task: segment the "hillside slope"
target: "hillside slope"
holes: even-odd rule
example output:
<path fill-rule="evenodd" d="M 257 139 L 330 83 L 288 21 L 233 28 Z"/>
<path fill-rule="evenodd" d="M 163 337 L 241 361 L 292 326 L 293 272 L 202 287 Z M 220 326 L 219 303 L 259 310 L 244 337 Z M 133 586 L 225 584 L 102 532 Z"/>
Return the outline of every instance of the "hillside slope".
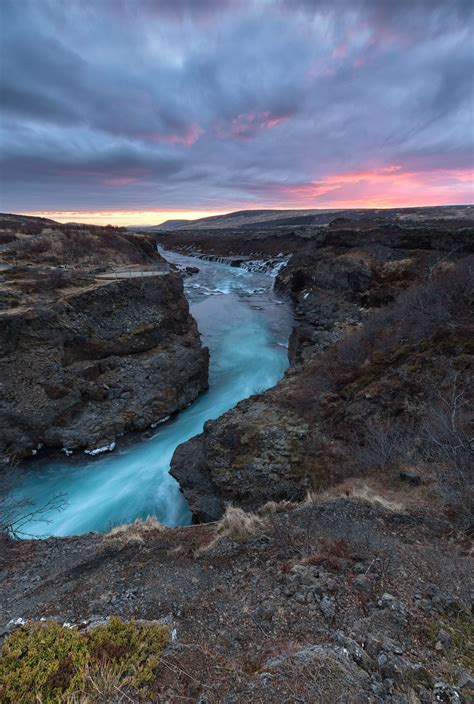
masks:
<path fill-rule="evenodd" d="M 259 210 L 244 210 L 188 221 L 181 225 L 177 225 L 178 221 L 169 221 L 153 229 L 158 230 L 250 229 L 258 229 L 301 226 L 313 227 L 324 226 L 336 219 L 353 223 L 362 220 L 383 220 L 393 222 L 401 222 L 407 219 L 420 222 L 438 220 L 457 220 L 474 218 L 474 206 L 447 206 L 443 207 L 369 209 L 301 209 L 279 210 L 275 209 Z"/>

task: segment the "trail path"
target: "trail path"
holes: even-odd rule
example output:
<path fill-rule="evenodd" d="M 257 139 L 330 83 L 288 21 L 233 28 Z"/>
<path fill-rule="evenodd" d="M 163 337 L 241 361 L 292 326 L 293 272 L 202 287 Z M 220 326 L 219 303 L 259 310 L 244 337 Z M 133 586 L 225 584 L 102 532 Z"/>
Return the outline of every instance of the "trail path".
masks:
<path fill-rule="evenodd" d="M 136 278 L 148 277 L 157 276 L 162 276 L 166 275 L 170 273 L 170 268 L 162 269 L 146 270 L 134 270 L 112 271 L 103 273 L 96 276 L 96 278 L 101 279 L 113 279 Z"/>

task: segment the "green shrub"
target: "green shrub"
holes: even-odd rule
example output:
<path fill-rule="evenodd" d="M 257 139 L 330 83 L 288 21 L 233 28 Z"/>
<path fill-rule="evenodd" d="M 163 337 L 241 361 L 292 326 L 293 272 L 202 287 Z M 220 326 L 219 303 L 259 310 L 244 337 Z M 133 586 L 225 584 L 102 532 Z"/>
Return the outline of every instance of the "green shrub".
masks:
<path fill-rule="evenodd" d="M 168 641 L 168 629 L 164 626 L 154 626 L 122 621 L 114 616 L 107 624 L 94 627 L 87 633 L 64 627 L 54 622 L 30 623 L 17 629 L 7 637 L 0 650 L 0 700 L 12 704 L 36 704 L 60 704 L 80 697 L 79 701 L 104 701 L 104 688 L 109 687 L 116 690 L 127 689 L 136 697 L 147 696 L 147 685 L 153 680 L 154 669 L 158 664 L 160 656 Z"/>

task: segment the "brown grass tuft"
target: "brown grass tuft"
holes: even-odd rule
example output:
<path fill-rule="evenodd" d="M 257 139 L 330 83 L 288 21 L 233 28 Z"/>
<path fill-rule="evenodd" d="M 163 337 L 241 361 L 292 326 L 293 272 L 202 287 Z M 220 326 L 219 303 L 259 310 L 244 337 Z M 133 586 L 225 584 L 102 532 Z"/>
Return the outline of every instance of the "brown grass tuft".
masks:
<path fill-rule="evenodd" d="M 67 696 L 64 701 L 64 704 L 96 704 L 109 702 L 118 704 L 133 701 L 129 695 L 123 690 L 122 685 L 123 679 L 126 674 L 123 665 L 104 662 L 94 667 L 89 666 L 85 667 L 86 691 L 76 692 Z"/>
<path fill-rule="evenodd" d="M 296 507 L 299 504 L 286 500 L 282 500 L 278 502 L 274 501 L 269 501 L 264 504 L 258 511 L 259 514 L 263 516 L 270 515 L 274 513 L 286 512 Z"/>
<path fill-rule="evenodd" d="M 145 535 L 152 532 L 162 532 L 168 529 L 153 516 L 149 516 L 145 520 L 137 519 L 133 522 L 129 524 L 124 524 L 114 527 L 103 536 L 107 539 L 114 539 L 122 543 L 134 543 L 143 544 Z"/>
<path fill-rule="evenodd" d="M 405 505 L 396 499 L 403 498 L 403 493 L 404 487 L 399 488 L 398 491 L 394 488 L 396 479 L 392 479 L 394 486 L 391 490 L 385 487 L 381 481 L 368 479 L 364 481 L 356 478 L 347 480 L 344 482 L 329 489 L 319 496 L 319 500 L 322 501 L 343 497 L 353 500 L 362 501 L 395 513 L 403 513 L 406 509 Z M 369 485 L 372 483 L 373 487 Z"/>
<path fill-rule="evenodd" d="M 312 506 L 320 502 L 321 500 L 322 494 L 318 494 L 317 492 L 310 490 L 309 489 L 306 493 L 305 499 L 301 502 L 300 506 Z"/>
<path fill-rule="evenodd" d="M 214 524 L 214 536 L 210 543 L 198 549 L 195 554 L 198 556 L 209 551 L 213 547 L 222 539 L 227 538 L 239 542 L 244 541 L 255 536 L 264 534 L 268 524 L 265 518 L 253 512 L 247 512 L 240 508 L 228 504 L 222 518 Z"/>

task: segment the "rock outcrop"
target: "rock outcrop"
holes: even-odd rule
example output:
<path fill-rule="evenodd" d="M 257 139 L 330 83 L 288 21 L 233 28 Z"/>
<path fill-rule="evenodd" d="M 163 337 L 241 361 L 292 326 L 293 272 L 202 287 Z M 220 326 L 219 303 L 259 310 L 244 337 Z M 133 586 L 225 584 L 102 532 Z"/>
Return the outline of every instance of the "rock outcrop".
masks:
<path fill-rule="evenodd" d="M 202 434 L 177 447 L 172 460 L 170 473 L 177 479 L 196 521 L 203 522 L 215 520 L 221 516 L 226 502 L 252 507 L 258 506 L 269 500 L 277 501 L 284 498 L 301 498 L 309 484 L 302 479 L 307 463 L 305 439 L 308 432 L 308 424 L 297 415 L 281 408 L 277 397 L 281 388 L 277 387 L 273 392 L 268 392 L 258 399 L 254 397 L 243 401 L 218 419 L 206 423 Z"/>
<path fill-rule="evenodd" d="M 2 253 L 5 264 L 2 290 L 16 294 L 16 305 L 11 304 L 0 313 L 0 456 L 23 458 L 36 454 L 40 448 L 95 451 L 110 448 L 117 437 L 129 431 L 145 429 L 186 407 L 208 386 L 208 349 L 202 347 L 196 323 L 190 314 L 180 275 L 171 271 L 148 239 L 105 228 L 86 229 L 57 226 L 51 230 L 25 234 L 15 220 L 12 225 L 22 245 L 19 249 L 16 241 Z M 57 267 L 57 258 L 65 259 L 69 241 L 78 253 L 73 263 Z M 134 265 L 124 272 L 106 267 L 118 262 L 123 265 L 131 260 Z M 82 256 L 77 242 L 89 243 Z M 100 259 L 102 264 L 98 273 L 93 263 Z"/>
<path fill-rule="evenodd" d="M 0 342 L 3 352 L 0 362 L 0 375 L 2 380 L 0 409 L 1 419 L 0 443 L 4 455 L 29 456 L 39 446 L 69 450 L 88 449 L 109 446 L 117 436 L 131 430 L 142 430 L 189 405 L 207 386 L 208 350 L 202 348 L 196 324 L 189 312 L 180 277 L 172 273 L 145 279 L 126 279 L 105 282 L 67 297 L 49 308 L 1 317 Z"/>

